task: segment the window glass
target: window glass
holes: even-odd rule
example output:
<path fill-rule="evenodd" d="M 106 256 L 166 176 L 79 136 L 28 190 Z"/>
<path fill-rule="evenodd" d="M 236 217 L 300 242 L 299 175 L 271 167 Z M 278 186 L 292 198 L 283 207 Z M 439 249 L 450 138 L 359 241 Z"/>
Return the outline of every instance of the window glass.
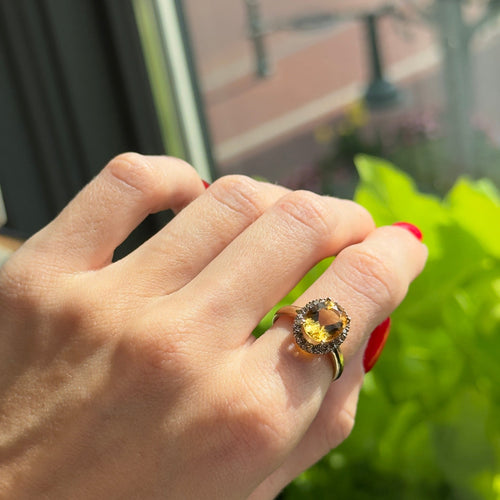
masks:
<path fill-rule="evenodd" d="M 369 153 L 389 158 L 414 176 L 422 188 L 443 193 L 460 173 L 498 178 L 498 162 L 500 101 L 496 97 L 499 66 L 491 64 L 500 43 L 496 3 L 484 1 L 456 2 L 423 0 L 392 2 L 349 0 L 213 0 L 209 2 L 185 0 L 184 4 L 193 43 L 205 109 L 209 123 L 218 174 L 237 172 L 260 176 L 296 187 L 305 187 L 349 196 L 357 179 L 351 158 L 358 153 Z M 368 91 L 369 106 L 365 99 Z"/>

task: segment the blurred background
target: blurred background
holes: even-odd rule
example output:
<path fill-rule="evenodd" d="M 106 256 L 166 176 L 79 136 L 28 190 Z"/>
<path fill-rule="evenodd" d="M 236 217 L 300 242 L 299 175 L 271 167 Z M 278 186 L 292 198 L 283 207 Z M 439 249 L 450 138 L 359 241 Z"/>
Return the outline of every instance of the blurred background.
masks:
<path fill-rule="evenodd" d="M 359 423 L 350 439 L 284 491 L 283 498 L 332 498 L 334 493 L 356 499 L 372 498 L 500 499 L 500 385 L 498 363 L 500 356 L 500 95 L 500 0 L 485 0 L 149 0 L 0 0 L 0 184 L 5 210 L 0 205 L 0 262 L 24 239 L 46 224 L 113 156 L 125 150 L 180 156 L 193 164 L 207 181 L 229 173 L 241 173 L 299 188 L 355 199 L 370 209 L 379 225 L 407 219 L 422 227 L 430 252 L 429 266 L 397 313 L 387 350 L 376 369 L 367 376 L 360 403 Z M 169 213 L 150 216 L 117 253 L 121 256 L 163 226 L 170 218 Z M 319 267 L 303 282 L 303 287 L 321 271 Z"/>
<path fill-rule="evenodd" d="M 491 160 L 500 138 L 498 126 L 500 103 L 497 97 L 498 65 L 491 63 L 499 57 L 498 2 L 446 0 L 436 1 L 323 0 L 278 2 L 255 0 L 200 3 L 193 0 L 185 0 L 185 7 L 190 26 L 201 88 L 212 141 L 214 157 L 219 173 L 242 172 L 292 184 L 309 181 L 332 156 L 342 156 L 342 160 L 328 166 L 334 180 L 330 189 L 349 192 L 349 161 L 356 152 L 370 152 L 395 158 L 430 190 L 445 190 L 459 174 L 498 176 L 498 169 Z"/>

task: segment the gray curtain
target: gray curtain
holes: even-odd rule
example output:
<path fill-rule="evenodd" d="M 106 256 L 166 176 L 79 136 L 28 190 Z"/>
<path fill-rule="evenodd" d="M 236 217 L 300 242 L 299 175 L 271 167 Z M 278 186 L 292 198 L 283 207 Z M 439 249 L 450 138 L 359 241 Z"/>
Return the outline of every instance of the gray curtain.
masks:
<path fill-rule="evenodd" d="M 78 190 L 99 171 L 111 157 L 123 151 L 135 150 L 145 154 L 163 154 L 164 150 L 130 0 L 0 0 L 0 180 L 9 219 L 7 229 L 27 237 L 51 220 Z M 165 216 L 150 217 L 138 231 L 135 240 L 142 240 L 165 223 Z"/>

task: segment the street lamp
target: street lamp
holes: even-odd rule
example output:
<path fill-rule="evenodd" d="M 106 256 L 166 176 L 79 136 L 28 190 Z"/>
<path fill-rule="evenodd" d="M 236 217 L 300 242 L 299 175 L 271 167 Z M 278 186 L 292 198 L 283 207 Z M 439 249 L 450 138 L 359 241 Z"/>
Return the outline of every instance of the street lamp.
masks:
<path fill-rule="evenodd" d="M 364 18 L 371 69 L 371 80 L 365 94 L 365 101 L 369 107 L 375 109 L 387 107 L 399 101 L 399 91 L 395 86 L 384 77 L 383 67 L 378 36 L 378 28 L 377 23 L 381 14 L 373 13 L 369 13 Z"/>

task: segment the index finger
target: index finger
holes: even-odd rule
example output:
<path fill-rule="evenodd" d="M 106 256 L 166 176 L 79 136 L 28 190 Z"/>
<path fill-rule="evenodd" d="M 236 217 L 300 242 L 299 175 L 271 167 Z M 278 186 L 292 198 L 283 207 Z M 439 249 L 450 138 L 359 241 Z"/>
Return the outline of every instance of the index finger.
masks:
<path fill-rule="evenodd" d="M 32 250 L 51 262 L 54 268 L 72 272 L 101 268 L 110 262 L 114 251 L 148 214 L 168 209 L 179 210 L 205 191 L 202 181 L 193 167 L 178 159 L 161 156 L 145 156 L 134 153 L 126 153 L 116 157 L 86 186 L 77 195 L 59 215 L 56 219 L 38 233 L 26 243 L 25 250 Z"/>

